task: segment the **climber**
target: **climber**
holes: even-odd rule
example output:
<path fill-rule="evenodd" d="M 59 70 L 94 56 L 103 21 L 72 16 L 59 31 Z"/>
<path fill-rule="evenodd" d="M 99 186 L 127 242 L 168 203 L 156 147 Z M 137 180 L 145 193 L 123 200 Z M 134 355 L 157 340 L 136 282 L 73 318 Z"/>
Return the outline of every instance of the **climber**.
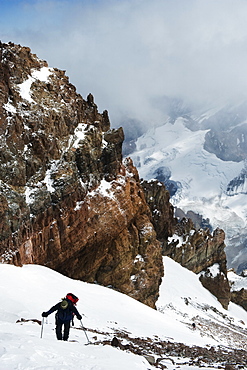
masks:
<path fill-rule="evenodd" d="M 73 294 L 72 293 L 68 293 L 65 298 L 63 298 L 61 302 L 58 303 L 54 306 L 48 311 L 42 313 L 42 317 L 46 317 L 50 314 L 55 311 L 57 311 L 55 316 L 56 320 L 56 335 L 58 340 L 62 340 L 67 341 L 69 337 L 70 325 L 74 315 L 76 316 L 78 320 L 82 320 L 82 317 L 77 310 L 75 306 L 79 299 Z M 62 336 L 62 328 L 64 324 L 64 331 Z"/>

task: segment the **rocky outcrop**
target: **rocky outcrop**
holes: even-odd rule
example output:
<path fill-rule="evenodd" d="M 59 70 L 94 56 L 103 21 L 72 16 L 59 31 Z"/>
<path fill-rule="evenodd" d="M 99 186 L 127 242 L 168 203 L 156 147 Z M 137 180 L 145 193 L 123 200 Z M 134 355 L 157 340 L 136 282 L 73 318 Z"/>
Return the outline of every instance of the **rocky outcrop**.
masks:
<path fill-rule="evenodd" d="M 242 271 L 241 275 L 236 274 L 233 268 L 228 271 L 228 278 L 230 283 L 231 291 L 231 301 L 236 304 L 237 304 L 242 307 L 247 311 L 247 271 L 246 269 Z"/>
<path fill-rule="evenodd" d="M 141 184 L 144 190 L 145 197 L 148 204 L 150 208 L 152 215 L 152 221 L 155 227 L 156 232 L 158 240 L 167 240 L 169 236 L 172 236 L 175 226 L 178 223 L 174 217 L 174 211 L 173 207 L 170 202 L 170 196 L 169 192 L 166 188 L 162 182 L 155 180 L 150 181 L 142 181 Z"/>
<path fill-rule="evenodd" d="M 238 291 L 232 291 L 231 294 L 231 301 L 236 304 L 241 306 L 242 307 L 247 311 L 247 289 L 246 289 L 243 288 Z"/>
<path fill-rule="evenodd" d="M 246 151 L 247 147 L 246 143 L 247 131 L 247 127 L 246 123 L 242 123 L 242 124 L 230 130 L 212 129 L 206 133 L 205 138 L 204 149 L 211 153 L 213 153 L 219 158 L 225 161 L 233 161 L 238 162 L 242 161 L 246 159 Z"/>
<path fill-rule="evenodd" d="M 0 160 L 1 164 L 0 183 L 0 253 L 2 262 L 20 265 L 30 263 L 45 265 L 70 277 L 109 286 L 129 295 L 154 308 L 163 271 L 161 248 L 151 221 L 151 216 L 137 172 L 130 159 L 122 160 L 122 145 L 124 138 L 123 129 L 111 129 L 107 110 L 100 114 L 91 93 L 85 101 L 69 81 L 64 71 L 48 67 L 47 63 L 31 53 L 30 49 L 10 43 L 0 45 L 0 134 Z"/>
<path fill-rule="evenodd" d="M 155 181 L 142 182 L 145 192 L 146 199 L 152 212 L 152 221 L 155 227 L 158 239 L 162 242 L 162 249 L 163 255 L 168 256 L 188 269 L 200 275 L 200 279 L 202 283 L 210 292 L 216 296 L 225 309 L 227 308 L 230 300 L 230 289 L 227 277 L 225 246 L 224 242 L 225 234 L 223 230 L 217 229 L 211 234 L 209 229 L 197 229 L 190 218 L 183 218 L 179 220 L 173 217 L 173 208 L 169 202 L 169 194 L 162 183 Z"/>
<path fill-rule="evenodd" d="M 220 263 L 222 269 L 226 274 L 226 259 L 224 249 L 224 241 L 225 235 L 223 230 L 217 229 L 211 235 L 208 229 L 203 230 L 203 229 L 196 231 L 191 220 L 189 219 L 184 219 L 175 226 L 174 233 L 163 246 L 163 253 L 171 257 L 185 267 L 194 272 L 198 273 L 210 266 L 214 265 L 216 263 Z"/>
<path fill-rule="evenodd" d="M 163 253 L 171 257 L 183 266 L 196 273 L 200 273 L 200 280 L 205 288 L 215 295 L 224 308 L 227 308 L 230 300 L 230 289 L 227 277 L 226 259 L 224 239 L 226 238 L 223 230 L 217 229 L 211 235 L 209 229 L 201 229 L 197 231 L 194 227 L 190 219 L 183 219 L 177 226 L 173 235 L 163 246 Z"/>

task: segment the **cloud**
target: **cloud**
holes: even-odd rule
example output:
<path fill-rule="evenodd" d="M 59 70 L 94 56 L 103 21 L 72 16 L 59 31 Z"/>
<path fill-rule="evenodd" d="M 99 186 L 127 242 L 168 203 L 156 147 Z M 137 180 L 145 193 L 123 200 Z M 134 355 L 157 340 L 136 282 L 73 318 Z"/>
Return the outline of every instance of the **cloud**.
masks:
<path fill-rule="evenodd" d="M 49 65 L 66 70 L 71 81 L 85 98 L 92 91 L 100 110 L 108 109 L 114 125 L 124 115 L 152 123 L 157 123 L 164 119 L 164 111 L 161 104 L 155 104 L 155 100 L 161 102 L 163 96 L 174 96 L 184 99 L 191 104 L 207 104 L 217 101 L 245 98 L 247 89 L 247 23 L 247 0 L 241 0 L 123 0 L 73 1 L 19 1 L 16 9 L 19 13 L 19 19 L 11 8 L 11 14 L 5 14 L 5 21 L 1 26 L 5 41 L 11 41 L 28 46 L 41 58 L 47 60 Z M 10 20 L 15 18 L 15 24 Z"/>

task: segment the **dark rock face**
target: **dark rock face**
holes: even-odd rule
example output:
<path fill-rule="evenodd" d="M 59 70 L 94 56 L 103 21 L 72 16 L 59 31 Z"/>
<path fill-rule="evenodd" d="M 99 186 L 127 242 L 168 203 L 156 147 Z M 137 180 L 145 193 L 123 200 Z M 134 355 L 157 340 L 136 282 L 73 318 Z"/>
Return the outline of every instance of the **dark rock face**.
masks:
<path fill-rule="evenodd" d="M 243 125 L 241 128 L 241 132 L 237 127 L 229 132 L 223 132 L 212 130 L 207 133 L 205 137 L 204 149 L 211 153 L 216 153 L 217 157 L 225 161 L 231 161 L 240 162 L 246 158 L 246 152 L 247 148 L 246 144 L 247 132 L 247 125 Z"/>
<path fill-rule="evenodd" d="M 159 286 L 163 272 L 161 247 L 151 222 L 151 215 L 140 184 L 138 174 L 130 159 L 122 161 L 122 145 L 124 138 L 122 127 L 117 130 L 111 129 L 107 110 L 100 114 L 91 93 L 85 101 L 70 82 L 64 71 L 47 67 L 47 63 L 37 58 L 28 48 L 10 43 L 6 44 L 0 43 L 0 167 L 0 253 L 2 262 L 14 263 L 19 265 L 29 263 L 43 264 L 68 276 L 86 281 L 109 285 L 153 307 L 157 299 Z"/>
<path fill-rule="evenodd" d="M 216 296 L 225 309 L 230 302 L 230 289 L 227 277 L 225 246 L 224 241 L 225 235 L 223 230 L 217 229 L 211 234 L 209 229 L 197 229 L 190 218 L 184 218 L 179 222 L 173 215 L 173 208 L 169 202 L 169 194 L 164 185 L 157 181 L 144 182 L 142 184 L 145 191 L 145 196 L 152 213 L 152 221 L 155 227 L 157 233 L 157 237 L 162 243 L 162 247 L 163 255 L 168 256 L 188 269 L 196 273 L 200 273 L 200 279 L 202 283 L 210 292 Z M 213 272 L 209 268 L 214 266 Z"/>
<path fill-rule="evenodd" d="M 169 192 L 170 196 L 172 196 L 176 193 L 178 189 L 181 185 L 179 182 L 176 182 L 172 180 L 170 180 L 171 174 L 171 173 L 170 169 L 164 166 L 158 168 L 154 171 L 152 176 L 156 179 L 164 184 L 166 188 Z"/>
<path fill-rule="evenodd" d="M 146 200 L 150 208 L 152 215 L 152 220 L 159 240 L 167 240 L 167 238 L 173 234 L 174 228 L 177 222 L 174 216 L 174 211 L 173 206 L 169 203 L 170 197 L 170 193 L 160 181 L 153 180 L 151 181 L 142 181 L 141 184 L 144 190 Z"/>
<path fill-rule="evenodd" d="M 237 304 L 242 307 L 247 311 L 247 291 L 245 281 L 247 277 L 247 269 L 242 266 L 244 268 L 241 270 L 241 274 L 239 274 L 239 279 L 238 279 L 241 283 L 240 285 L 238 282 L 236 286 L 236 281 L 233 281 L 236 279 L 231 279 L 231 276 L 230 278 L 231 296 L 231 300 L 232 302 Z M 232 268 L 228 273 L 235 272 Z"/>
<path fill-rule="evenodd" d="M 193 223 L 193 225 L 196 230 L 203 229 L 209 229 L 210 233 L 211 231 L 212 233 L 213 229 L 208 218 L 206 219 L 203 218 L 202 215 L 199 214 L 192 211 L 189 211 L 185 213 L 182 209 L 178 208 L 176 208 L 175 211 L 175 217 L 180 221 L 184 218 L 190 219 Z"/>
<path fill-rule="evenodd" d="M 247 169 L 245 168 L 244 168 L 239 175 L 229 182 L 228 186 L 227 187 L 227 194 L 233 196 L 233 195 L 242 194 L 246 194 L 247 190 L 247 185 L 246 187 L 247 179 Z"/>
<path fill-rule="evenodd" d="M 237 291 L 232 291 L 231 294 L 231 300 L 232 302 L 237 304 L 241 306 L 247 311 L 247 290 L 243 288 L 241 290 Z"/>
<path fill-rule="evenodd" d="M 246 159 L 247 147 L 246 141 L 247 129 L 246 119 L 247 109 L 246 101 L 244 101 L 240 104 L 231 106 L 225 106 L 213 115 L 206 118 L 201 121 L 198 128 L 205 129 L 209 129 L 209 130 L 205 137 L 204 149 L 214 154 L 219 158 L 225 161 L 234 161 L 238 162 Z"/>

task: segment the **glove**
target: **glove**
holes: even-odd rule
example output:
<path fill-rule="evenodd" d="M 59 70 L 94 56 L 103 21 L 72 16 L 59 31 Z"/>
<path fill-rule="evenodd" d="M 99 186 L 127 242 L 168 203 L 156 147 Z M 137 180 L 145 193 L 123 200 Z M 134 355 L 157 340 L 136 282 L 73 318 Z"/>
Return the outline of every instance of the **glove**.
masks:
<path fill-rule="evenodd" d="M 42 317 L 47 317 L 48 316 L 47 312 L 43 312 L 42 315 Z"/>
<path fill-rule="evenodd" d="M 78 320 L 81 320 L 82 318 L 81 314 L 80 316 L 79 314 L 77 317 Z"/>

